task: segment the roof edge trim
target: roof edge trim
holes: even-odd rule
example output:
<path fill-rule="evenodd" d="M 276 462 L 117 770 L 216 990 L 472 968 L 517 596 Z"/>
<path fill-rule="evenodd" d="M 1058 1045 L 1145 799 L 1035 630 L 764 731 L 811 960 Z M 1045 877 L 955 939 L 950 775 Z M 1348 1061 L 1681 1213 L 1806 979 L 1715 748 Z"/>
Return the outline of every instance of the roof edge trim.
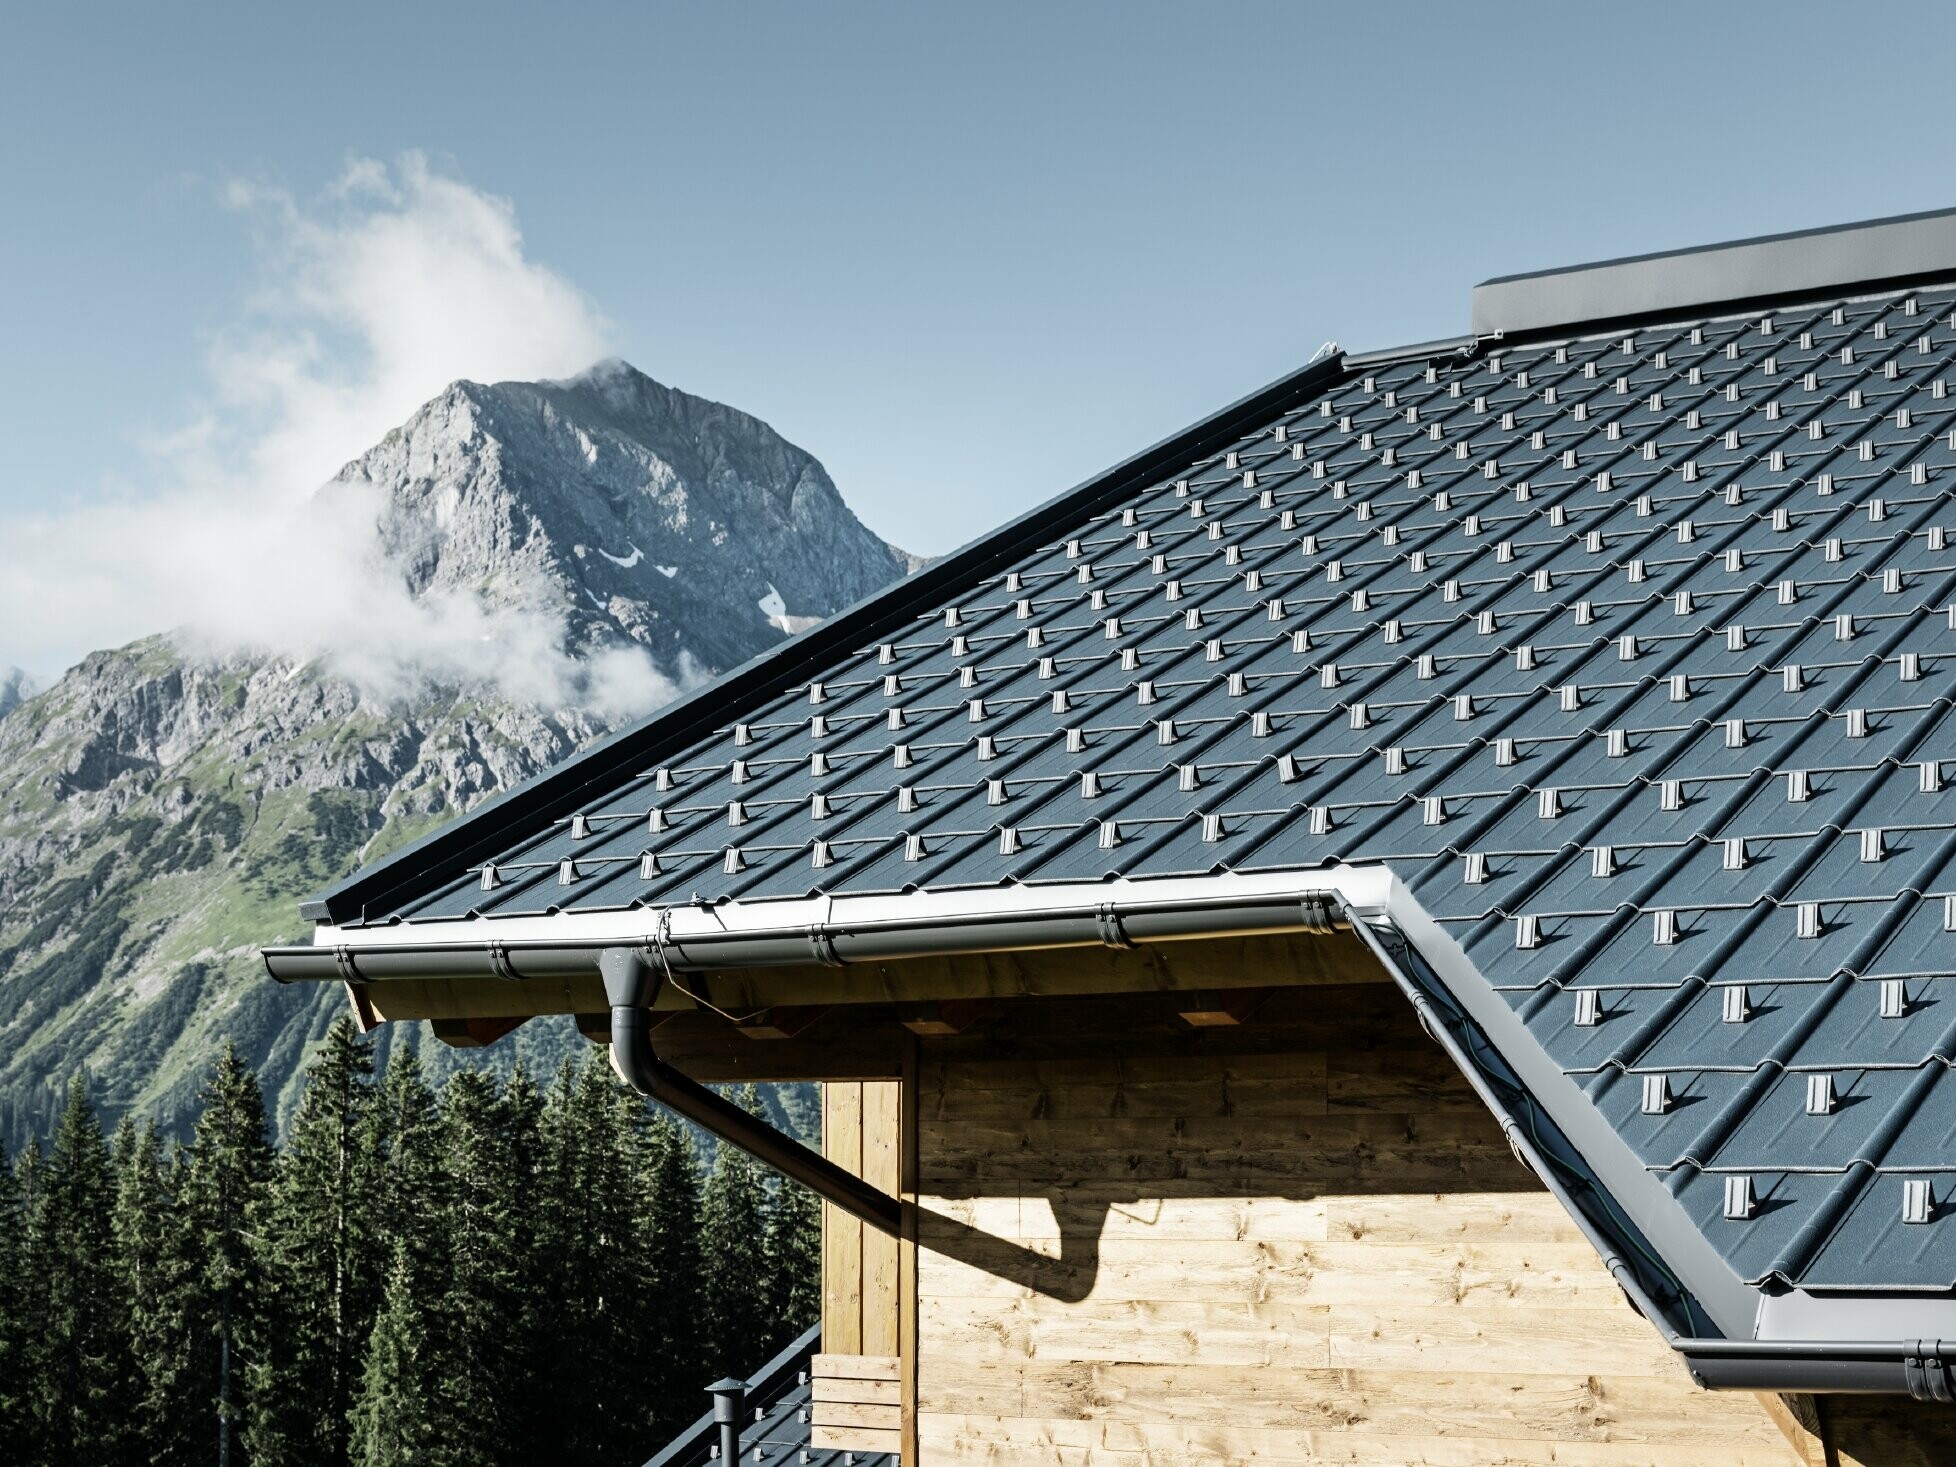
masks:
<path fill-rule="evenodd" d="M 709 730 L 724 707 L 761 700 L 791 686 L 800 676 L 941 598 L 944 592 L 1051 534 L 1057 523 L 1084 516 L 1176 471 L 1291 405 L 1314 397 L 1343 379 L 1347 371 L 1342 355 L 1332 355 L 1277 379 L 1124 460 L 747 662 L 640 723 L 617 733 L 300 904 L 301 918 L 344 924 L 376 904 L 398 905 L 439 885 L 449 871 L 487 859 L 507 844 L 510 832 L 569 814 L 588 790 L 608 785 Z"/>
<path fill-rule="evenodd" d="M 1956 1402 L 1956 1341 L 1921 1339 L 1863 1340 L 1786 1340 L 1705 1336 L 1693 1333 L 1690 1312 L 1694 1300 L 1679 1280 L 1654 1281 L 1652 1266 L 1625 1254 L 1639 1251 L 1653 1258 L 1656 1252 L 1627 1220 L 1598 1215 L 1563 1179 L 1570 1167 L 1547 1153 L 1551 1138 L 1581 1157 L 1553 1119 L 1537 1105 L 1525 1119 L 1516 1115 L 1494 1087 L 1487 1066 L 1471 1052 L 1462 1030 L 1472 1030 L 1497 1057 L 1501 1053 L 1463 1010 L 1449 1019 L 1378 927 L 1349 907 L 1345 917 L 1414 1006 L 1424 1028 L 1440 1044 L 1501 1124 L 1512 1146 L 1585 1235 L 1633 1305 L 1683 1358 L 1695 1381 L 1707 1389 L 1790 1392 L 1905 1394 L 1919 1401 Z M 1610 1194 L 1586 1166 L 1573 1173 L 1578 1187 L 1607 1199 Z M 1385 931 L 1417 959 L 1419 951 L 1403 933 L 1389 926 Z M 1522 1094 L 1534 1099 L 1523 1080 Z"/>
<path fill-rule="evenodd" d="M 1767 300 L 1784 303 L 1821 294 L 1863 290 L 1931 276 L 1956 274 L 1956 210 L 1941 210 L 1739 240 L 1490 279 L 1474 287 L 1471 299 L 1472 330 L 1477 336 L 1569 331 L 1610 321 L 1649 319 Z"/>
<path fill-rule="evenodd" d="M 1347 368 L 1354 370 L 1366 367 L 1437 358 L 1450 355 L 1471 356 L 1482 344 L 1482 338 L 1469 334 L 1356 353 L 1347 353 L 1344 358 Z"/>

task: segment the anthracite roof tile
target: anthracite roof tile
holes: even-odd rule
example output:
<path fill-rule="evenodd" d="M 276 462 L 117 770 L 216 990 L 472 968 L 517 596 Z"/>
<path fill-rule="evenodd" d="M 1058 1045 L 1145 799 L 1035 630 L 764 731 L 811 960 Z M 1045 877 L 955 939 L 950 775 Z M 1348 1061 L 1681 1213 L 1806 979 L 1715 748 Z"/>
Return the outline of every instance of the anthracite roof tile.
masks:
<path fill-rule="evenodd" d="M 725 709 L 722 728 L 585 802 L 586 834 L 561 821 L 466 872 L 393 917 L 411 922 L 672 903 L 1387 862 L 1522 1020 L 1546 1059 L 1570 1075 L 1740 1274 L 1821 1288 L 1946 1289 L 1956 1280 L 1956 1213 L 1901 1223 L 1900 1173 L 1951 1166 L 1946 990 L 1956 976 L 1956 645 L 1956 295 L 1927 289 L 1370 364 L 1223 449 L 1050 532 L 798 684 Z M 1726 1218 L 1725 1177 L 1752 1178 L 1752 1215 Z M 1906 1012 L 1884 1018 L 1882 979 L 1904 980 Z M 1833 1108 L 1807 1113 L 1812 1075 L 1830 1077 Z M 1664 1077 L 1666 1107 L 1645 1111 L 1644 1080 Z M 1595 1022 L 1579 1022 L 1579 989 L 1598 994 Z"/>

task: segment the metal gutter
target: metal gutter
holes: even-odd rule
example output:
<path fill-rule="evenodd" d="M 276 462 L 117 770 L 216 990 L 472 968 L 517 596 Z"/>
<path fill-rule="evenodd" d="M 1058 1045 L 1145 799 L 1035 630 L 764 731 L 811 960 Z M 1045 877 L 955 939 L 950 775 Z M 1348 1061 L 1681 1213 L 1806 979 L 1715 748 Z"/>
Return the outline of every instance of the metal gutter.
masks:
<path fill-rule="evenodd" d="M 725 710 L 764 701 L 942 600 L 951 590 L 1011 562 L 1023 550 L 1051 538 L 1057 529 L 1125 499 L 1264 425 L 1275 413 L 1316 397 L 1347 375 L 1342 356 L 1332 355 L 1271 382 L 1018 517 L 729 672 L 633 728 L 624 730 L 299 905 L 302 918 L 343 924 L 423 896 L 462 870 L 497 855 L 513 841 L 556 819 L 566 818 L 582 804 L 714 731 Z"/>
<path fill-rule="evenodd" d="M 1691 1332 L 1692 1297 L 1677 1279 L 1652 1279 L 1657 1254 L 1629 1222 L 1577 1196 L 1575 1186 L 1607 1201 L 1599 1180 L 1552 1149 L 1555 1142 L 1580 1160 L 1572 1145 L 1516 1078 L 1500 1076 L 1478 1052 L 1500 1056 L 1467 1013 L 1438 1003 L 1376 927 L 1347 907 L 1345 917 L 1416 1009 L 1427 1032 L 1442 1046 L 1502 1125 L 1512 1147 L 1570 1215 L 1622 1287 L 1633 1307 L 1663 1333 L 1699 1385 L 1711 1389 L 1756 1391 L 1897 1394 L 1928 1402 L 1956 1402 L 1956 1340 L 1819 1340 L 1781 1341 L 1701 1336 Z M 1415 958 L 1419 954 L 1403 933 L 1390 931 Z M 1643 1253 L 1648 1261 L 1639 1268 L 1635 1254 Z"/>
<path fill-rule="evenodd" d="M 602 920 L 541 920 L 503 937 L 491 923 L 470 923 L 471 936 L 388 942 L 386 928 L 317 932 L 315 944 L 262 949 L 266 969 L 274 980 L 380 982 L 392 979 L 468 978 L 537 979 L 594 974 L 605 949 L 638 946 L 671 971 L 823 966 L 969 953 L 1148 943 L 1285 932 L 1330 933 L 1342 920 L 1340 902 L 1349 894 L 1364 898 L 1380 887 L 1377 879 L 1347 867 L 1308 877 L 1172 879 L 1074 884 L 1047 890 L 1019 887 L 939 894 L 704 906 L 599 914 Z"/>

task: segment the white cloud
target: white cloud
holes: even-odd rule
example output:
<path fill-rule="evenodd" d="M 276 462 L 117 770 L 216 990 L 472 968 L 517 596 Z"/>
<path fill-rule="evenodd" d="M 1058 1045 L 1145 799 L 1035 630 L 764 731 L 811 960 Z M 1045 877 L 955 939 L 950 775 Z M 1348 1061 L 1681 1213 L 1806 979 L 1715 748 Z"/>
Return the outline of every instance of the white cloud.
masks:
<path fill-rule="evenodd" d="M 315 489 L 457 377 L 488 381 L 570 376 L 611 352 L 613 329 L 579 289 L 526 254 L 512 204 L 435 170 L 417 153 L 392 165 L 356 159 L 320 197 L 304 201 L 282 190 L 233 182 L 223 199 L 256 233 L 262 276 L 243 317 L 212 337 L 199 409 L 179 429 L 148 444 L 156 475 L 152 493 L 113 502 L 96 502 L 0 521 L 0 655 L 49 671 L 87 650 L 174 628 L 193 649 L 261 650 L 324 663 L 387 695 L 417 680 L 500 682 L 511 695 L 552 702 L 593 701 L 634 712 L 670 693 L 642 653 L 626 649 L 595 664 L 575 664 L 560 652 L 555 614 L 487 611 L 464 596 L 414 602 L 377 560 L 370 507 L 340 493 L 329 516 L 312 498 Z"/>

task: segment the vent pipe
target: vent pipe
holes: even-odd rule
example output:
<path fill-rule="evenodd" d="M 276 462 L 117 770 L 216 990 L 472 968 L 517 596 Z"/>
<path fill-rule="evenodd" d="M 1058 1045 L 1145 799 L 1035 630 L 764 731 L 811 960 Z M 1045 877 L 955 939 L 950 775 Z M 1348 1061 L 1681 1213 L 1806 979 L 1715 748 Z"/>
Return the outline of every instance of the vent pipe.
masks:
<path fill-rule="evenodd" d="M 729 1377 L 719 1380 L 706 1388 L 713 1398 L 712 1413 L 718 1436 L 718 1456 L 724 1467 L 738 1463 L 741 1453 L 739 1436 L 741 1420 L 745 1412 L 747 1385 L 745 1381 Z"/>

